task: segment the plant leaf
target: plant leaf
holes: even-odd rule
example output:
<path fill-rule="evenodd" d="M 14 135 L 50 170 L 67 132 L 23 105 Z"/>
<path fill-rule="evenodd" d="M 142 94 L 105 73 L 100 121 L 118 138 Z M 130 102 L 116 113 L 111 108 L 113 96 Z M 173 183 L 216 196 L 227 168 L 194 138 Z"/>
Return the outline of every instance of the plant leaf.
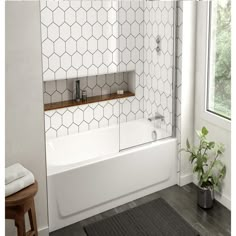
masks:
<path fill-rule="evenodd" d="M 190 144 L 188 138 L 186 141 L 186 145 L 189 150 L 190 148 Z"/>
<path fill-rule="evenodd" d="M 206 127 L 202 127 L 202 130 L 201 131 L 204 136 L 206 136 L 208 133 L 208 129 L 207 131 Z"/>

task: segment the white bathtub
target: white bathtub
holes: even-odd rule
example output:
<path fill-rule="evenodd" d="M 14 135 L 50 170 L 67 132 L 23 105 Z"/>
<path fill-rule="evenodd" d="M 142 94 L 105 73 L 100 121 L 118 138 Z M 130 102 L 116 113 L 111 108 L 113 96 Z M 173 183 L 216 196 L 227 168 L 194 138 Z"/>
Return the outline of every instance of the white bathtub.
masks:
<path fill-rule="evenodd" d="M 153 124 L 143 119 L 121 124 L 120 128 L 116 125 L 105 128 L 101 128 L 73 135 L 58 138 L 47 141 L 48 190 L 49 218 L 49 224 L 50 232 L 102 212 L 109 209 L 162 189 L 168 187 L 177 183 L 177 170 L 176 139 L 172 138 L 164 139 L 133 148 L 125 149 L 131 146 L 141 144 L 150 141 L 153 129 Z M 165 131 L 157 128 L 158 139 L 165 138 L 170 135 Z M 118 152 L 122 149 L 126 150 Z"/>

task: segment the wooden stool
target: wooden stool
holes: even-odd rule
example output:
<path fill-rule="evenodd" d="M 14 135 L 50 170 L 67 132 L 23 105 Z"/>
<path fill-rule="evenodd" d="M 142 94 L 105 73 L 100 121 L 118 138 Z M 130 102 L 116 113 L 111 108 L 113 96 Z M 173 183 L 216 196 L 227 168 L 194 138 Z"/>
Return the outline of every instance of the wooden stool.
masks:
<path fill-rule="evenodd" d="M 8 219 L 14 219 L 15 221 L 15 225 L 17 229 L 18 236 L 38 236 L 38 235 L 35 210 L 34 197 L 36 194 L 38 190 L 38 185 L 36 180 L 35 183 L 24 189 L 10 196 L 5 198 L 5 218 Z M 25 218 L 24 216 L 26 212 L 28 212 L 31 229 L 31 230 L 26 233 L 25 224 Z"/>

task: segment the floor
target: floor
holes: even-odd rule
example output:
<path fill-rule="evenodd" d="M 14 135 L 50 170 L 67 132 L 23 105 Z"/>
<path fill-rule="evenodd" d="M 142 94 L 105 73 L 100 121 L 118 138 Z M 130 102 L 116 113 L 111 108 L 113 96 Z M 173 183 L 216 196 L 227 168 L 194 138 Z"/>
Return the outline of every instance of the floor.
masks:
<path fill-rule="evenodd" d="M 126 210 L 145 203 L 160 197 L 164 199 L 188 222 L 203 236 L 224 236 L 231 235 L 230 231 L 231 227 L 231 215 L 230 211 L 218 202 L 215 202 L 214 207 L 209 210 L 204 210 L 198 207 L 196 203 L 196 193 L 197 187 L 193 184 L 189 184 L 183 187 L 180 187 L 176 185 L 152 194 L 113 209 L 82 221 L 61 229 L 50 233 L 50 236 L 86 236 L 86 235 L 83 229 L 83 226 L 99 220 L 116 214 Z"/>

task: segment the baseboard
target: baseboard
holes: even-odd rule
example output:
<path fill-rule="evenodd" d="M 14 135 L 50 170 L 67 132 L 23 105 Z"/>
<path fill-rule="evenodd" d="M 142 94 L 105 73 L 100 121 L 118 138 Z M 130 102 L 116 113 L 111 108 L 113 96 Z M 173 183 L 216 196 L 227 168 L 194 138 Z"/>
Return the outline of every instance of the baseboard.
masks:
<path fill-rule="evenodd" d="M 223 205 L 230 210 L 231 210 L 231 199 L 223 194 L 221 194 L 215 191 L 215 199 Z"/>
<path fill-rule="evenodd" d="M 49 236 L 49 228 L 48 227 L 44 227 L 40 229 L 38 229 L 38 235 L 41 236 Z"/>
<path fill-rule="evenodd" d="M 193 175 L 191 174 L 186 174 L 188 175 L 186 175 L 181 176 L 180 174 L 179 183 L 179 184 L 181 187 L 185 185 L 193 182 Z"/>

